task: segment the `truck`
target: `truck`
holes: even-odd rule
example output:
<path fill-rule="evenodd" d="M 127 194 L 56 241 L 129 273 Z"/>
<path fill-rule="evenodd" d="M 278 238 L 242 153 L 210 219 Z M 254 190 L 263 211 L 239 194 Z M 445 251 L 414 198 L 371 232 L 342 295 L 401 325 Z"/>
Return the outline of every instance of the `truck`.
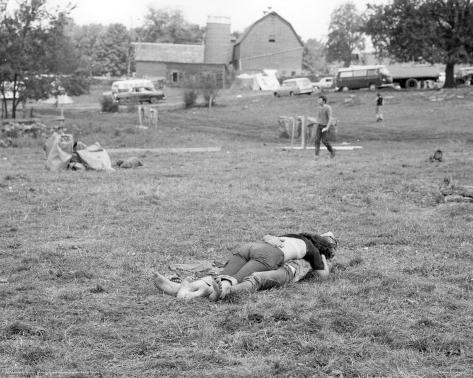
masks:
<path fill-rule="evenodd" d="M 428 65 L 392 65 L 387 67 L 392 74 L 393 84 L 396 85 L 396 84 L 402 88 L 409 89 L 429 88 L 433 87 L 435 82 L 438 82 L 440 75 L 440 69 L 434 66 Z"/>

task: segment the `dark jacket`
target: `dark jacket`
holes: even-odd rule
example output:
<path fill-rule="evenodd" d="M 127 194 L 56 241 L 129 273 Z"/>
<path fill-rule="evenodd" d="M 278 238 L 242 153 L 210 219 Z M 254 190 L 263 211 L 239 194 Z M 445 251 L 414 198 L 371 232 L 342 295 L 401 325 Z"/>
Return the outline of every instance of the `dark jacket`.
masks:
<path fill-rule="evenodd" d="M 317 270 L 324 270 L 324 265 L 323 261 L 321 257 L 321 252 L 328 258 L 326 254 L 327 247 L 325 246 L 324 242 L 328 244 L 323 238 L 315 234 L 300 233 L 298 234 L 286 234 L 281 236 L 286 237 L 297 238 L 304 241 L 306 245 L 306 253 L 303 259 L 307 260 L 311 265 L 312 269 Z"/>

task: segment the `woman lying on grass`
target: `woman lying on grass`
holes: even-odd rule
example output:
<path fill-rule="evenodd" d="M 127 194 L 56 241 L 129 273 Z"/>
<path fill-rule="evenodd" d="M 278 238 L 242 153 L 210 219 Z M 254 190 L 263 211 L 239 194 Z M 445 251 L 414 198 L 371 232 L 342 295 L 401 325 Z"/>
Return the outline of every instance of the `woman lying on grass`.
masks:
<path fill-rule="evenodd" d="M 263 240 L 242 245 L 236 249 L 220 274 L 215 278 L 207 276 L 195 281 L 184 280 L 181 284 L 171 281 L 157 272 L 154 276 L 154 285 L 165 293 L 181 299 L 190 299 L 198 297 L 208 297 L 212 300 L 224 299 L 227 295 L 243 292 L 248 292 L 280 286 L 301 280 L 309 272 L 313 270 L 320 278 L 326 278 L 329 273 L 329 267 L 327 261 L 334 257 L 337 246 L 337 242 L 332 233 L 330 232 L 321 235 L 305 233 L 293 234 L 287 234 L 280 236 L 264 235 Z"/>

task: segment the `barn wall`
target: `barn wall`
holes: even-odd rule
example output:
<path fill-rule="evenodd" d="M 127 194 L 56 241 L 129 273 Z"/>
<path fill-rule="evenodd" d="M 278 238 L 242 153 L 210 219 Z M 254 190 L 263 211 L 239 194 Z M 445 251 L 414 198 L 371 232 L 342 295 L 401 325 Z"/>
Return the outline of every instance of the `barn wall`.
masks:
<path fill-rule="evenodd" d="M 302 67 L 302 60 L 303 48 L 299 40 L 290 25 L 282 20 L 277 15 L 266 18 L 255 24 L 244 39 L 240 43 L 239 49 L 235 51 L 236 58 L 240 65 L 239 70 L 266 69 L 276 69 L 282 74 L 288 75 L 301 73 Z"/>
<path fill-rule="evenodd" d="M 136 61 L 136 75 L 139 77 L 166 77 L 167 72 L 167 68 L 165 63 L 159 62 L 148 62 Z"/>
<path fill-rule="evenodd" d="M 139 77 L 165 77 L 167 85 L 174 86 L 181 86 L 185 84 L 194 77 L 204 73 L 212 73 L 216 75 L 220 87 L 225 87 L 225 65 L 217 64 L 192 64 L 168 62 L 144 62 L 136 61 L 136 75 Z"/>

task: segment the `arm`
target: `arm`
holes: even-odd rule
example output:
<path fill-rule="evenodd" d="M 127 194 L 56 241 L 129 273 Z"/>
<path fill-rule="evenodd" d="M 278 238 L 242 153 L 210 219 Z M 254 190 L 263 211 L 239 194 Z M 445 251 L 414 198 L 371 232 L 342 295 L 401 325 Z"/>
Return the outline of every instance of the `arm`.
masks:
<path fill-rule="evenodd" d="M 323 255 L 321 255 L 322 260 L 324 264 L 324 269 L 322 270 L 316 270 L 314 271 L 317 276 L 321 279 L 324 280 L 328 278 L 330 272 L 329 271 L 329 266 L 327 262 L 326 257 Z"/>

